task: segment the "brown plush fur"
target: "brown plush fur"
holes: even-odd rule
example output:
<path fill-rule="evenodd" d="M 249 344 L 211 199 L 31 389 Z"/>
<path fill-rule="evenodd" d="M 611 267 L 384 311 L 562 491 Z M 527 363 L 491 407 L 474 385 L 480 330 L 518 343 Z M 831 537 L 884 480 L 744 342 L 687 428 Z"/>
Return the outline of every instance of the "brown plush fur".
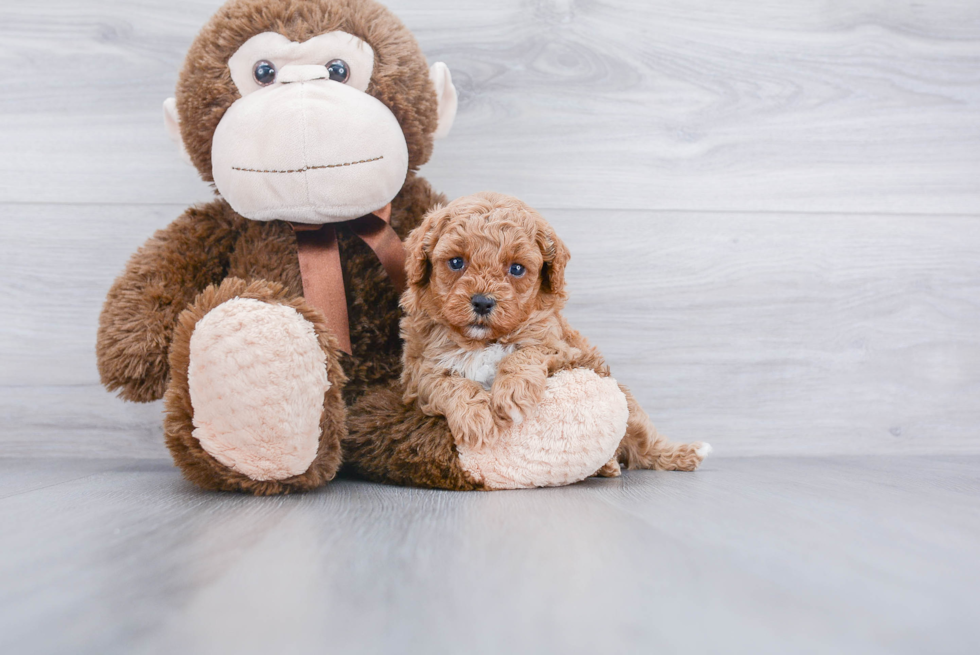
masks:
<path fill-rule="evenodd" d="M 607 377 L 610 371 L 600 353 L 569 325 L 560 312 L 566 298 L 564 272 L 570 254 L 555 232 L 539 214 L 518 199 L 494 193 L 479 193 L 433 210 L 409 237 L 408 289 L 401 300 L 407 315 L 402 319 L 402 334 L 405 341 L 403 381 L 405 402 L 417 404 L 423 414 L 445 416 L 455 440 L 475 447 L 532 413 L 543 396 L 548 377 L 562 370 L 585 367 Z M 704 457 L 696 452 L 703 444 L 674 444 L 658 434 L 629 391 L 624 387 L 630 414 L 625 437 L 617 453 L 617 461 L 628 468 L 651 468 L 671 470 L 694 470 Z M 500 362 L 491 390 L 487 392 L 479 384 L 447 370 L 444 362 L 464 352 L 480 350 L 492 343 L 516 348 Z M 489 315 L 479 316 L 470 301 L 478 293 L 497 301 Z M 616 461 L 601 468 L 601 475 L 618 475 Z M 452 270 L 448 262 L 457 258 L 464 260 L 461 270 Z M 523 265 L 524 272 L 516 276 L 510 271 L 513 264 Z"/>
<path fill-rule="evenodd" d="M 130 401 L 148 402 L 162 398 L 169 380 L 168 354 L 178 315 L 208 286 L 218 284 L 226 277 L 277 282 L 296 296 L 303 294 L 295 235 L 288 223 L 249 221 L 236 214 L 224 200 L 218 200 L 192 208 L 166 228 L 159 231 L 131 257 L 124 271 L 111 288 L 102 311 L 97 342 L 97 357 L 103 385 Z M 370 386 L 398 378 L 401 372 L 398 295 L 376 256 L 365 243 L 342 227 L 339 231 L 353 350 L 352 356 L 342 355 L 344 368 L 350 380 L 345 390 L 345 399 L 350 403 Z M 430 207 L 446 199 L 433 191 L 425 180 L 411 174 L 393 204 L 391 224 L 403 239 Z"/>
<path fill-rule="evenodd" d="M 402 401 L 402 389 L 398 383 L 367 393 L 350 408 L 349 437 L 344 441 L 345 471 L 374 481 L 401 485 L 466 491 L 484 488 L 461 468 L 453 437 L 444 418 L 424 415 L 415 403 L 407 404 Z"/>
<path fill-rule="evenodd" d="M 325 398 L 324 431 L 315 468 L 288 481 L 258 483 L 220 466 L 202 450 L 193 435 L 186 381 L 186 350 L 191 330 L 200 316 L 230 289 L 244 288 L 258 297 L 310 311 L 303 301 L 295 235 L 287 222 L 252 222 L 238 215 L 222 198 L 190 209 L 168 227 L 157 232 L 132 258 L 109 292 L 100 319 L 96 351 L 102 383 L 129 401 L 148 402 L 161 398 L 168 389 L 167 440 L 175 460 L 187 477 L 204 488 L 239 490 L 262 494 L 311 488 L 333 477 L 339 462 L 336 445 L 347 438 L 341 418 L 346 408 L 373 387 L 383 389 L 401 374 L 398 295 L 377 258 L 365 243 L 341 226 L 339 235 L 353 351 L 351 357 L 327 349 L 332 388 Z M 446 200 L 413 172 L 430 157 L 437 105 L 425 59 L 412 35 L 395 16 L 372 0 L 233 0 L 220 9 L 192 45 L 178 84 L 177 98 L 184 144 L 204 180 L 212 181 L 210 156 L 213 131 L 226 110 L 239 96 L 231 80 L 226 60 L 244 41 L 258 33 L 276 31 L 298 42 L 337 28 L 364 39 L 375 50 L 375 69 L 368 92 L 390 107 L 405 133 L 412 170 L 392 204 L 391 225 L 404 239 L 431 207 Z M 178 318 L 189 307 L 189 312 L 178 326 Z M 314 322 L 322 338 L 322 323 Z"/>

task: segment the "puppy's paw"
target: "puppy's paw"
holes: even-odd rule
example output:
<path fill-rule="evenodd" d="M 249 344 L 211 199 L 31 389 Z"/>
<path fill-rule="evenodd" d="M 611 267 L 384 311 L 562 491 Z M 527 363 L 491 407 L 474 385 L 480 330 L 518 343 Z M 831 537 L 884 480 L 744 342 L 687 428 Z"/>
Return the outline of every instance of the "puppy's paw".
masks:
<path fill-rule="evenodd" d="M 547 377 L 540 381 L 532 378 L 514 375 L 500 375 L 495 379 L 490 396 L 490 407 L 497 426 L 500 430 L 505 430 L 514 425 L 520 425 L 524 419 L 532 415 L 544 394 Z"/>
<path fill-rule="evenodd" d="M 596 477 L 619 477 L 621 474 L 621 468 L 619 463 L 615 456 L 614 456 L 593 475 Z"/>
<path fill-rule="evenodd" d="M 457 444 L 463 445 L 473 448 L 478 448 L 493 441 L 497 435 L 497 427 L 487 399 L 466 404 L 446 417 L 451 432 Z"/>

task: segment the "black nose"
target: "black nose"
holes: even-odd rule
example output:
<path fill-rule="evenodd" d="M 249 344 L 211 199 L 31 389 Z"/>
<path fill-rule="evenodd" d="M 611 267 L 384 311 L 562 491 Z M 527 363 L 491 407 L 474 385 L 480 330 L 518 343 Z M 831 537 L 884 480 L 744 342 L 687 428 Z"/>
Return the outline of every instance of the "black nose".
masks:
<path fill-rule="evenodd" d="M 480 316 L 485 316 L 489 315 L 497 302 L 492 298 L 478 293 L 471 298 L 471 304 L 476 314 Z"/>

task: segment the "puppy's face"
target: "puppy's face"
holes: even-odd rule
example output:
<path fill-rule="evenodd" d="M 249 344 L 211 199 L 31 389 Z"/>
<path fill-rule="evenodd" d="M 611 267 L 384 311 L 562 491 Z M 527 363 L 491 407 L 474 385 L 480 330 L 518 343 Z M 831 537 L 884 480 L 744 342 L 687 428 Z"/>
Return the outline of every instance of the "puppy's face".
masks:
<path fill-rule="evenodd" d="M 423 312 L 431 319 L 448 327 L 465 339 L 479 341 L 495 340 L 511 333 L 540 313 L 555 309 L 564 298 L 563 270 L 568 258 L 567 250 L 541 216 L 516 199 L 496 194 L 480 194 L 456 200 L 445 208 L 433 210 L 409 238 L 408 289 L 402 302 L 408 312 Z"/>

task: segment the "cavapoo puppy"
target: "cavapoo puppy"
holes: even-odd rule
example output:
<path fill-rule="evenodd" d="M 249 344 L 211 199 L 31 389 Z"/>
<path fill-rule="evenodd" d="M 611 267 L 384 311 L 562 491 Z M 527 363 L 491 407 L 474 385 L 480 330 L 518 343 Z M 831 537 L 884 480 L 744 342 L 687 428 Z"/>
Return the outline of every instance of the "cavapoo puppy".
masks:
<path fill-rule="evenodd" d="M 487 192 L 465 197 L 430 212 L 407 239 L 409 288 L 402 297 L 404 353 L 403 386 L 405 403 L 416 403 L 425 415 L 445 417 L 456 443 L 476 448 L 534 413 L 551 375 L 566 369 L 587 368 L 606 378 L 610 371 L 601 354 L 567 323 L 560 312 L 566 300 L 564 272 L 570 253 L 545 220 L 535 211 L 516 198 Z M 626 396 L 628 415 L 626 433 L 613 459 L 599 470 L 599 475 L 618 476 L 621 467 L 667 470 L 694 470 L 711 449 L 706 443 L 677 444 L 659 435 L 630 392 L 620 385 Z"/>

